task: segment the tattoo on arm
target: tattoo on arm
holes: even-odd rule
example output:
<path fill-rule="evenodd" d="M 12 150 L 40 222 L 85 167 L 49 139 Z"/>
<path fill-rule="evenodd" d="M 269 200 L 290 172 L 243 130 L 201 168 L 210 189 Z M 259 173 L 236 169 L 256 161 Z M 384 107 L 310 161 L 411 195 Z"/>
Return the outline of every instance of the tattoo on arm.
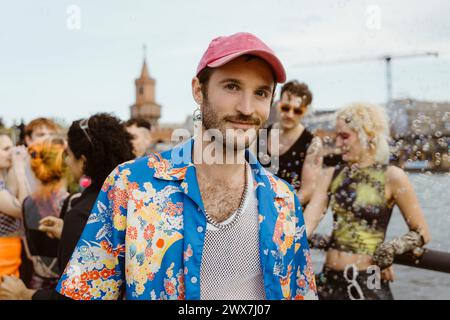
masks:
<path fill-rule="evenodd" d="M 315 137 L 311 144 L 308 148 L 307 150 L 307 154 L 305 160 L 305 162 L 313 166 L 319 166 L 321 163 L 321 156 L 322 144 L 320 139 L 315 139 Z"/>

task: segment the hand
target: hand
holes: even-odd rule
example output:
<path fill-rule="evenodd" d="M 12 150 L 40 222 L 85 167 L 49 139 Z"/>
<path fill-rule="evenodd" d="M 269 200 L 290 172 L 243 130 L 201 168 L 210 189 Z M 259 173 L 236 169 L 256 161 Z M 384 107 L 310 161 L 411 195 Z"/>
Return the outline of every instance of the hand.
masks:
<path fill-rule="evenodd" d="M 27 289 L 23 281 L 18 278 L 14 276 L 3 276 L 3 280 L 0 284 L 0 300 L 30 300 L 35 291 L 33 290 Z"/>
<path fill-rule="evenodd" d="M 373 259 L 375 263 L 375 264 L 379 266 L 381 270 L 391 267 L 394 261 L 395 251 L 394 247 L 391 243 L 387 242 L 388 243 L 381 243 L 377 248 L 374 254 Z"/>
<path fill-rule="evenodd" d="M 28 151 L 26 147 L 22 145 L 20 146 L 16 146 L 12 148 L 12 157 L 15 163 L 16 162 L 21 162 L 25 163 L 28 158 Z"/>
<path fill-rule="evenodd" d="M 44 218 L 40 220 L 39 225 L 39 230 L 43 232 L 46 232 L 47 236 L 51 238 L 52 239 L 60 239 L 61 237 L 64 221 L 61 219 L 56 217 L 50 216 Z"/>
<path fill-rule="evenodd" d="M 28 156 L 28 152 L 26 147 L 24 146 L 17 146 L 12 148 L 12 163 L 13 167 L 16 171 L 19 170 L 25 170 L 25 166 L 27 162 Z"/>
<path fill-rule="evenodd" d="M 394 274 L 393 266 L 389 266 L 391 267 L 385 269 L 381 271 L 381 279 L 388 281 L 394 281 L 395 279 L 395 272 Z"/>

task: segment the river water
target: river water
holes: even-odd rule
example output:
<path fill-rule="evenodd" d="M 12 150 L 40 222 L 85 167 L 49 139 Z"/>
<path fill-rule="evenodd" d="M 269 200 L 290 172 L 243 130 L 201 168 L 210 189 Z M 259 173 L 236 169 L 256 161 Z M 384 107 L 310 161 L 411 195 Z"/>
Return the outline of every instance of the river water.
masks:
<path fill-rule="evenodd" d="M 410 173 L 409 177 L 414 187 L 417 194 L 427 222 L 429 226 L 432 240 L 426 247 L 450 253 L 450 174 L 432 174 L 428 172 L 426 173 Z M 394 265 L 395 279 L 391 284 L 391 288 L 395 299 L 402 299 L 406 300 L 415 299 L 450 299 L 450 274 L 432 271 L 398 265 Z M 387 232 L 387 240 L 406 233 L 408 230 L 407 226 L 398 208 L 395 208 Z M 332 216 L 329 210 L 326 216 L 317 229 L 317 233 L 330 234 L 332 229 Z M 324 253 L 318 250 L 312 250 L 312 258 L 314 265 L 314 269 L 316 273 L 321 271 L 325 257 Z"/>

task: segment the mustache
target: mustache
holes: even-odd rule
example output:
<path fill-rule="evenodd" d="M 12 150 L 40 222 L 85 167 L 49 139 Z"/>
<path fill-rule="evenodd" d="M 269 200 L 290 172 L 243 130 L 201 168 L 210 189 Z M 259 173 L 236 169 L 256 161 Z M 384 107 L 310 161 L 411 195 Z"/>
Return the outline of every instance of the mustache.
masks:
<path fill-rule="evenodd" d="M 222 119 L 226 121 L 227 121 L 243 123 L 248 124 L 259 125 L 257 126 L 261 125 L 262 121 L 263 120 L 259 117 L 251 115 L 247 115 L 239 114 L 238 115 L 226 116 Z"/>

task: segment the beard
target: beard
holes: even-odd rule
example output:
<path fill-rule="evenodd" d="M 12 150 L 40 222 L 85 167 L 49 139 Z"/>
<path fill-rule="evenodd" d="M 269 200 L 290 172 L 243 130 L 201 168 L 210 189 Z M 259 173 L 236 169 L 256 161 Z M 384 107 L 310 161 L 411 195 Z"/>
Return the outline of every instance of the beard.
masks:
<path fill-rule="evenodd" d="M 215 142 L 222 143 L 223 147 L 236 151 L 245 149 L 249 147 L 257 137 L 258 131 L 263 125 L 262 117 L 256 114 L 252 115 L 245 115 L 241 113 L 231 114 L 220 117 L 215 111 L 213 107 L 210 104 L 207 98 L 205 97 L 202 107 L 202 124 L 205 131 L 216 132 L 212 134 Z M 247 130 L 239 129 L 227 128 L 227 122 L 238 122 L 256 126 Z"/>

